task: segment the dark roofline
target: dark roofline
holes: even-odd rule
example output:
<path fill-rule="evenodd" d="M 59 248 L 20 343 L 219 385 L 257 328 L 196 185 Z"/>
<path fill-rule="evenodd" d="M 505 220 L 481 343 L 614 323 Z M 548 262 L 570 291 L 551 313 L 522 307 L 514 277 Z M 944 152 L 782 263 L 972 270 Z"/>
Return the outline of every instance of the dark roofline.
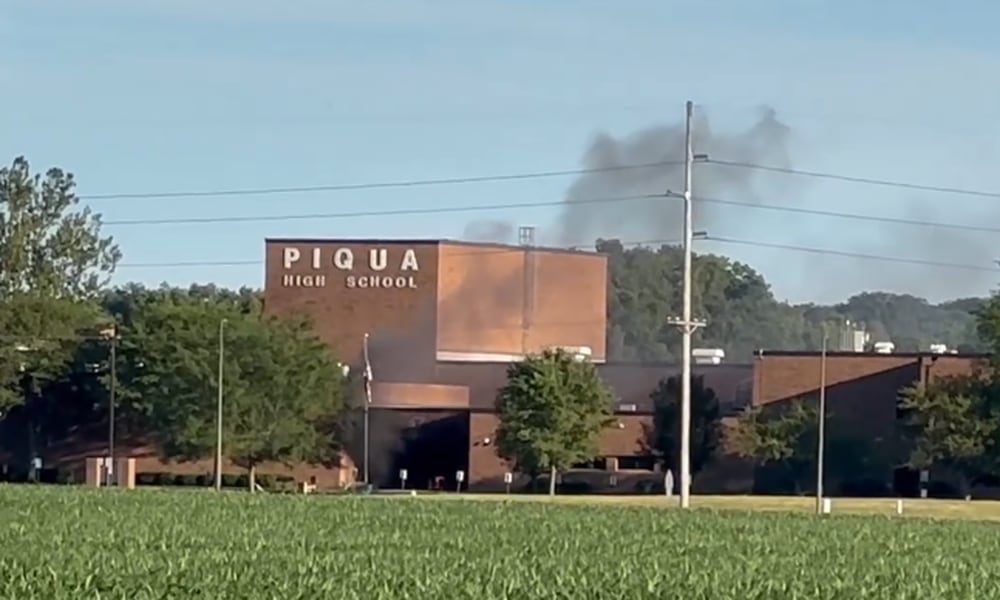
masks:
<path fill-rule="evenodd" d="M 666 368 L 680 369 L 682 365 L 677 362 L 663 362 L 623 361 L 615 361 L 609 362 L 594 363 L 597 368 L 609 367 L 633 367 Z M 704 364 L 692 363 L 692 369 L 713 369 L 731 367 L 749 369 L 753 368 L 753 362 L 724 363 L 724 362 L 719 364 Z M 444 365 L 501 365 L 505 366 L 512 363 L 502 361 L 477 361 L 473 362 L 459 361 L 438 360 L 435 364 Z"/>
<path fill-rule="evenodd" d="M 514 244 L 507 244 L 487 242 L 477 242 L 460 240 L 442 239 L 438 243 L 445 245 L 469 247 L 490 248 L 505 250 L 529 250 L 548 253 L 557 253 L 589 256 L 594 257 L 607 257 L 606 253 L 597 252 L 596 250 L 586 250 L 569 247 L 563 247 L 543 246 L 535 245 L 525 246 Z"/>
<path fill-rule="evenodd" d="M 831 358 L 858 357 L 878 359 L 889 358 L 934 358 L 945 357 L 969 359 L 987 359 L 992 357 L 992 353 L 933 353 L 929 351 L 881 353 L 870 351 L 863 352 L 843 351 L 828 351 L 827 356 Z M 822 356 L 822 351 L 807 351 L 769 350 L 759 349 L 754 351 L 755 358 L 759 358 L 771 356 L 782 357 L 791 357 L 818 358 Z"/>
<path fill-rule="evenodd" d="M 487 242 L 478 242 L 448 239 L 444 238 L 427 238 L 421 239 L 405 238 L 303 238 L 265 237 L 265 244 L 343 244 L 380 245 L 409 245 L 414 246 L 445 245 L 516 251 L 532 250 L 537 252 L 570 254 L 597 257 L 607 257 L 606 253 L 589 250 L 532 245 L 528 246 Z"/>
<path fill-rule="evenodd" d="M 265 237 L 265 244 L 277 243 L 292 244 L 382 244 L 390 245 L 395 244 L 420 245 L 435 245 L 439 244 L 441 240 L 437 239 L 423 238 L 425 239 L 411 238 L 390 239 L 388 238 L 305 238 Z"/>
<path fill-rule="evenodd" d="M 682 363 L 675 361 L 606 361 L 598 366 L 650 367 L 675 368 L 682 368 Z M 692 368 L 720 368 L 731 367 L 752 368 L 753 362 L 723 362 L 718 364 L 708 363 L 699 363 L 692 361 Z"/>

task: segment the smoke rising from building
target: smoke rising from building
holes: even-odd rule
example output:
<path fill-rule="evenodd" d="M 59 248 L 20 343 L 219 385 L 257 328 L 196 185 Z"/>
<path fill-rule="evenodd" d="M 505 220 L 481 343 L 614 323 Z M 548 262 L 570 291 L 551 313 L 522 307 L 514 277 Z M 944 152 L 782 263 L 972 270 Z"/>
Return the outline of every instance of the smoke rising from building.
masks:
<path fill-rule="evenodd" d="M 463 233 L 463 239 L 468 241 L 483 242 L 506 243 L 511 243 L 515 241 L 515 225 L 506 221 L 498 220 L 476 220 L 467 224 Z"/>
<path fill-rule="evenodd" d="M 539 230 L 539 242 L 545 245 L 590 247 L 597 238 L 618 238 L 626 241 L 673 240 L 681 237 L 682 202 L 678 199 L 662 197 L 632 198 L 683 190 L 685 129 L 681 124 L 651 127 L 619 137 L 606 133 L 597 134 L 583 154 L 581 168 L 596 171 L 584 174 L 570 184 L 556 222 Z M 748 219 L 747 210 L 736 213 L 729 207 L 698 201 L 698 197 L 754 202 L 773 191 L 789 191 L 791 182 L 763 171 L 707 163 L 695 165 L 694 194 L 696 203 L 695 226 L 710 233 L 733 236 L 744 234 Z M 790 128 L 778 120 L 775 110 L 766 108 L 749 128 L 735 133 L 714 131 L 706 113 L 696 112 L 693 125 L 695 154 L 705 154 L 715 160 L 790 167 Z M 516 224 L 498 220 L 477 220 L 468 224 L 464 233 L 466 239 L 478 241 L 513 242 Z M 645 168 L 618 168 L 664 162 L 673 164 Z M 725 225 L 740 226 L 736 231 Z"/>
<path fill-rule="evenodd" d="M 594 200 L 662 194 L 669 190 L 680 193 L 684 184 L 685 129 L 682 124 L 648 128 L 619 138 L 603 133 L 595 137 L 583 157 L 582 168 L 595 170 L 674 161 L 668 165 L 643 168 L 595 171 L 581 176 L 570 187 L 554 230 L 545 236 L 548 242 L 563 245 L 591 244 L 598 237 L 637 241 L 681 238 L 682 202 L 676 198 L 640 198 L 599 202 Z M 714 132 L 706 114 L 697 113 L 693 125 L 693 145 L 696 154 L 706 154 L 713 160 L 791 167 L 789 145 L 792 130 L 778 120 L 774 110 L 766 109 L 750 128 L 734 134 Z M 697 205 L 694 216 L 696 228 L 720 235 L 739 235 L 741 231 L 727 231 L 724 224 L 746 224 L 746 214 L 734 214 L 731 208 L 697 201 L 699 197 L 751 202 L 758 201 L 776 181 L 767 172 L 708 163 L 695 165 L 693 191 Z"/>

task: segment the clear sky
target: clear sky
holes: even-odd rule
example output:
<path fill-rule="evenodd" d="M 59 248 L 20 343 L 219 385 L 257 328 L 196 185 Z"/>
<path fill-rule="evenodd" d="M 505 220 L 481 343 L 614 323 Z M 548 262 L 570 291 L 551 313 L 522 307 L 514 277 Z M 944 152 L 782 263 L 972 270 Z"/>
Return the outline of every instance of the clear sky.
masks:
<path fill-rule="evenodd" d="M 650 126 L 678 124 L 688 98 L 703 106 L 716 131 L 750 127 L 761 105 L 771 105 L 793 133 L 792 165 L 802 169 L 1000 192 L 1000 39 L 996 35 L 1000 3 L 973 0 L 944 3 L 910 0 L 772 1 L 457 1 L 210 0 L 5 0 L 0 5 L 0 152 L 4 163 L 23 153 L 38 170 L 57 165 L 77 174 L 80 195 L 321 185 L 574 169 L 597 131 L 621 135 Z M 126 255 L 116 280 L 261 286 L 262 265 L 155 266 L 148 263 L 260 261 L 265 237 L 460 237 L 471 215 L 460 213 L 217 224 L 108 226 Z M 573 180 L 566 178 L 342 192 L 203 198 L 88 200 L 108 220 L 273 215 L 560 201 Z M 868 288 L 910 292 L 937 299 L 989 292 L 1000 274 L 900 264 L 702 241 L 696 250 L 725 253 L 762 271 L 782 299 L 831 301 Z M 993 234 L 749 210 L 712 235 L 774 243 L 987 266 L 1000 256 Z M 1000 200 L 804 178 L 769 204 L 1000 227 Z M 544 227 L 557 213 L 553 206 L 493 212 L 490 217 Z M 677 237 L 680 223 L 663 223 L 663 238 Z"/>

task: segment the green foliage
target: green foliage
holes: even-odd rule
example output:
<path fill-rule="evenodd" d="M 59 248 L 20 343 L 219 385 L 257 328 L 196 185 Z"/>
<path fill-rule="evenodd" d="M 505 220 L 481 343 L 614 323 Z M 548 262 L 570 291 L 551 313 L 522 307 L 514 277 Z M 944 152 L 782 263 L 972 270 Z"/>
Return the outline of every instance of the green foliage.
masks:
<path fill-rule="evenodd" d="M 1000 293 L 995 293 L 990 298 L 975 309 L 976 323 L 976 330 L 980 338 L 989 351 L 993 353 L 993 359 L 994 367 L 1000 367 Z"/>
<path fill-rule="evenodd" d="M 20 156 L 8 167 L 0 169 L 0 299 L 27 293 L 44 297 L 73 298 L 91 297 L 104 286 L 120 258 L 120 252 L 110 237 L 102 237 L 100 231 L 100 216 L 94 214 L 87 208 L 77 210 L 78 200 L 74 193 L 75 183 L 73 176 L 58 169 L 52 168 L 43 176 L 31 173 L 29 163 Z"/>
<path fill-rule="evenodd" d="M 0 414 L 43 391 L 44 387 L 65 377 L 70 369 L 82 336 L 95 336 L 102 318 L 96 306 L 86 301 L 19 294 L 0 302 L 0 390 Z"/>
<path fill-rule="evenodd" d="M 802 398 L 785 403 L 749 409 L 730 432 L 729 449 L 738 456 L 750 459 L 764 467 L 777 467 L 779 472 L 783 472 L 792 490 L 798 493 L 815 468 L 818 443 L 818 410 Z"/>
<path fill-rule="evenodd" d="M 900 408 L 905 416 L 904 430 L 910 443 L 909 466 L 918 469 L 928 469 L 934 466 L 943 466 L 951 469 L 962 477 L 964 486 L 977 475 L 996 471 L 997 438 L 1000 433 L 1000 398 L 993 382 L 975 377 L 950 377 L 937 380 L 928 386 L 913 386 L 901 391 Z"/>
<path fill-rule="evenodd" d="M 36 398 L 44 387 L 67 376 L 82 336 L 95 335 L 101 319 L 97 306 L 89 301 L 105 282 L 117 263 L 120 253 L 110 238 L 101 237 L 100 218 L 86 209 L 78 209 L 73 176 L 53 168 L 43 176 L 31 173 L 28 161 L 17 157 L 11 166 L 0 169 L 0 412 L 5 413 L 14 406 Z"/>
<path fill-rule="evenodd" d="M 594 459 L 597 455 L 599 434 L 609 424 L 612 413 L 612 395 L 591 362 L 576 360 L 568 353 L 559 350 L 545 352 L 509 366 L 506 385 L 497 392 L 496 406 L 500 422 L 497 433 L 497 451 L 499 456 L 514 463 L 519 471 L 535 476 L 547 471 L 564 471 L 574 464 Z"/>
<path fill-rule="evenodd" d="M 804 400 L 798 399 L 779 406 L 756 407 L 749 410 L 741 417 L 732 433 L 730 446 L 737 455 L 752 459 L 761 464 L 801 460 L 806 456 L 811 459 L 815 456 L 818 411 Z"/>
<path fill-rule="evenodd" d="M 334 598 L 338 600 L 392 600 L 438 598 L 496 600 L 513 598 L 613 600 L 678 598 L 728 600 L 871 598 L 990 598 L 1000 596 L 1000 539 L 992 527 L 976 522 L 891 518 L 894 500 L 874 504 L 878 516 L 842 516 L 824 520 L 808 514 L 708 511 L 682 512 L 656 507 L 585 506 L 527 502 L 450 502 L 414 499 L 306 498 L 273 494 L 212 494 L 179 490 L 117 493 L 37 486 L 0 487 L 0 501 L 7 513 L 0 534 L 0 560 L 4 573 L 4 596 L 20 600 L 206 598 Z M 934 511 L 934 504 L 913 502 L 914 512 Z M 608 560 L 609 543 L 628 550 Z M 961 503 L 961 510 L 991 510 L 968 503 Z M 114 548 L 103 552 L 83 552 L 80 548 Z"/>
<path fill-rule="evenodd" d="M 224 455 L 249 469 L 264 461 L 299 462 L 327 462 L 337 456 L 339 415 L 344 405 L 346 382 L 333 358 L 304 322 L 271 320 L 231 299 L 207 299 L 169 293 L 156 300 L 139 300 L 141 308 L 123 331 L 125 362 L 134 366 L 122 382 L 127 403 L 159 437 L 166 457 L 190 460 L 210 456 L 215 448 L 219 336 L 221 324 L 225 341 L 224 380 Z"/>
<path fill-rule="evenodd" d="M 680 437 L 680 414 L 681 378 L 675 376 L 661 381 L 651 395 L 654 405 L 654 425 L 650 434 L 649 446 L 654 450 L 665 468 L 676 469 L 679 463 Z M 721 429 L 719 401 L 713 389 L 704 387 L 704 377 L 694 376 L 691 382 L 691 474 L 697 474 L 712 457 L 716 451 L 720 441 Z"/>
<path fill-rule="evenodd" d="M 698 331 L 698 345 L 724 348 L 730 361 L 748 361 L 754 349 L 819 350 L 824 325 L 832 332 L 844 327 L 846 321 L 865 326 L 874 341 L 893 340 L 899 351 L 928 350 L 931 343 L 943 343 L 963 351 L 982 350 L 971 312 L 979 307 L 981 299 L 964 299 L 934 305 L 913 296 L 873 292 L 859 294 L 842 303 L 830 306 L 794 305 L 777 301 L 763 277 L 749 266 L 721 256 L 705 254 L 693 256 L 693 289 L 694 315 L 707 320 L 707 327 Z M 677 328 L 669 323 L 669 318 L 681 312 L 682 251 L 676 246 L 624 248 L 618 240 L 597 240 L 596 249 L 609 255 L 608 323 L 609 355 L 618 360 L 679 360 L 675 353 L 681 341 Z M 840 335 L 831 338 L 834 349 L 841 344 Z"/>

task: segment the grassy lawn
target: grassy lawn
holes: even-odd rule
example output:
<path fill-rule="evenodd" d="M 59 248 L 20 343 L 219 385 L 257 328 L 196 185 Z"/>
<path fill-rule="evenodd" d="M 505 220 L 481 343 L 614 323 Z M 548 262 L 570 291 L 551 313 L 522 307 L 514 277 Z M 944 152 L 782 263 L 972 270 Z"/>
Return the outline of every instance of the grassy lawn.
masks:
<path fill-rule="evenodd" d="M 723 510 L 665 511 L 666 497 L 633 497 L 432 495 L 412 497 L 305 496 L 154 489 L 131 491 L 0 484 L 0 599 L 22 600 L 196 598 L 228 599 L 279 598 L 478 600 L 522 599 L 615 599 L 768 600 L 778 598 L 954 599 L 1000 598 L 1000 525 L 965 520 L 998 518 L 1000 504 L 989 502 L 910 501 L 909 515 L 957 518 L 944 521 L 893 518 L 894 500 L 836 501 L 833 518 L 815 518 L 808 498 L 693 497 L 693 506 Z"/>
<path fill-rule="evenodd" d="M 550 497 L 542 495 L 466 494 L 439 494 L 419 497 L 428 499 L 453 500 L 533 502 L 546 502 L 567 505 L 624 506 L 640 507 L 678 508 L 679 502 L 677 495 L 669 499 L 663 496 L 573 495 Z M 815 497 L 749 496 L 691 496 L 691 508 L 727 511 L 755 511 L 801 513 L 815 513 Z M 960 500 L 903 499 L 903 516 L 939 519 L 955 519 L 993 521 L 1000 521 L 1000 501 L 980 500 L 968 502 Z M 895 499 L 877 499 L 833 498 L 832 503 L 832 514 L 897 516 L 897 503 Z"/>

